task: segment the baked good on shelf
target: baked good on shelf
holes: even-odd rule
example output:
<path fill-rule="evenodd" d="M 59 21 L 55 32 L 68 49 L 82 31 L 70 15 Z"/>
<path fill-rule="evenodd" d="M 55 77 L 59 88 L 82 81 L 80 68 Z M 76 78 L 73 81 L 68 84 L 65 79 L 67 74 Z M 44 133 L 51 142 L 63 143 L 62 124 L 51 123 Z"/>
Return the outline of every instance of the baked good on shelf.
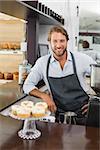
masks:
<path fill-rule="evenodd" d="M 18 81 L 19 75 L 19 73 L 17 72 L 13 72 L 13 80 L 14 80 Z"/>
<path fill-rule="evenodd" d="M 9 50 L 14 49 L 12 50 L 20 49 L 20 42 L 12 42 L 6 41 L 8 42 L 0 42 L 0 49 L 5 49 Z"/>
<path fill-rule="evenodd" d="M 1 71 L 0 74 L 0 79 L 4 79 L 4 75 Z"/>
<path fill-rule="evenodd" d="M 13 74 L 9 72 L 4 72 L 4 79 L 9 80 L 13 80 Z"/>

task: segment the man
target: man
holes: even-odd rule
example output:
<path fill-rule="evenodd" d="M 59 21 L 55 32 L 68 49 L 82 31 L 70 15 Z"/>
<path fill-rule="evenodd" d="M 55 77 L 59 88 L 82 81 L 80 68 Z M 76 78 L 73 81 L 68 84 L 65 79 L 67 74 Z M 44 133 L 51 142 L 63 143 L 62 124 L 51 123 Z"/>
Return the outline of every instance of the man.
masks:
<path fill-rule="evenodd" d="M 84 40 L 82 43 L 83 50 L 79 52 L 81 52 L 84 53 L 90 56 L 91 57 L 98 63 L 100 62 L 100 51 L 96 50 L 98 51 L 91 49 L 90 50 L 90 45 L 88 41 Z"/>
<path fill-rule="evenodd" d="M 69 52 L 67 49 L 67 44 L 69 39 L 68 36 L 67 32 L 64 28 L 59 26 L 56 26 L 52 28 L 51 29 L 48 35 L 48 40 L 50 43 L 52 51 L 52 54 L 49 54 L 38 59 L 32 69 L 30 73 L 24 83 L 23 88 L 24 92 L 30 95 L 35 96 L 40 98 L 48 104 L 48 107 L 51 112 L 55 112 L 56 120 L 58 122 L 60 118 L 59 119 L 60 114 L 65 114 L 65 112 L 73 112 L 78 115 L 76 116 L 79 118 L 83 119 L 84 117 L 83 113 L 81 112 L 85 112 L 84 109 L 86 107 L 88 103 L 89 97 L 87 93 L 88 92 L 88 88 L 84 80 L 85 76 L 86 73 L 90 73 L 90 64 L 91 64 L 95 63 L 92 58 L 84 54 L 83 54 L 76 52 Z M 36 88 L 36 84 L 42 79 L 43 79 L 48 89 L 50 94 L 43 92 Z M 62 118 L 61 121 L 62 123 Z"/>

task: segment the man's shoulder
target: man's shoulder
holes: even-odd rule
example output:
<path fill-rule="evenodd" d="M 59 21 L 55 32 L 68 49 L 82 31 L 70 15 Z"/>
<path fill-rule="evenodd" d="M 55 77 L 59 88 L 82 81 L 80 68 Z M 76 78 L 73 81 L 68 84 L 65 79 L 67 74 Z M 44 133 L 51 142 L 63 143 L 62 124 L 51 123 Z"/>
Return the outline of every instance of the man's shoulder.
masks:
<path fill-rule="evenodd" d="M 84 53 L 76 51 L 75 51 L 73 52 L 72 52 L 75 57 L 83 58 L 87 59 L 91 58 L 91 57 Z"/>
<path fill-rule="evenodd" d="M 81 52 L 72 52 L 74 56 L 75 60 L 75 62 L 76 62 L 84 64 L 95 64 L 96 63 L 94 59 L 93 61 L 93 58 L 88 55 Z"/>

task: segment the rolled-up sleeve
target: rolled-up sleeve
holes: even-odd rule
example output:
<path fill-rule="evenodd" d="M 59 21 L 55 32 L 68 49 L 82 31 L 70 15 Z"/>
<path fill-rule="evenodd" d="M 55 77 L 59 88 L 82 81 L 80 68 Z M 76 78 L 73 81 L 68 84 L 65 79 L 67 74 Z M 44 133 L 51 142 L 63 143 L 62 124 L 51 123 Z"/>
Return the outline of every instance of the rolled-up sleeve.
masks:
<path fill-rule="evenodd" d="M 36 86 L 39 81 L 43 79 L 42 71 L 41 67 L 40 63 L 41 64 L 38 60 L 35 65 L 32 67 L 31 71 L 27 77 L 25 81 L 23 86 L 23 90 L 25 94 L 30 94 L 28 93 L 34 89 L 38 89 L 37 88 Z"/>

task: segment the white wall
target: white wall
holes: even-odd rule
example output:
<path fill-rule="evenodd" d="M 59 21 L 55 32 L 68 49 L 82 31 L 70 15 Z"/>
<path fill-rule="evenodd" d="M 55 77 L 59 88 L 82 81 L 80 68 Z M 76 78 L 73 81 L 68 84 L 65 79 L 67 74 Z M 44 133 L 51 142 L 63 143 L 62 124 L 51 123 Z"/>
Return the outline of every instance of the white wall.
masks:
<path fill-rule="evenodd" d="M 100 52 L 100 45 L 98 44 L 93 44 L 92 42 L 92 38 L 94 37 L 89 36 L 85 36 L 83 37 L 79 36 L 79 16 L 77 16 L 77 12 L 76 7 L 79 6 L 79 1 L 81 0 L 61 0 L 63 1 L 57 0 L 52 0 L 54 1 L 48 0 L 39 0 L 39 2 L 41 2 L 46 5 L 50 8 L 56 12 L 60 15 L 62 15 L 65 20 L 65 24 L 64 26 L 67 31 L 69 35 L 69 39 L 70 39 L 68 43 L 68 49 L 73 50 L 71 51 L 79 49 L 78 48 L 78 42 L 81 37 L 83 39 L 89 41 L 90 45 L 90 48 L 95 50 L 99 50 Z M 40 33 L 39 42 L 42 43 L 48 43 L 47 40 L 47 35 L 49 30 L 51 26 L 47 25 L 48 26 L 41 26 L 40 29 Z M 77 41 L 76 42 L 75 37 L 77 37 Z M 81 45 L 79 48 L 82 49 Z M 98 31 L 94 31 L 95 33 Z M 90 33 L 92 32 L 90 31 L 89 31 Z M 100 34 L 100 31 L 99 32 Z"/>
<path fill-rule="evenodd" d="M 50 42 L 47 41 L 49 29 L 53 26 L 49 25 L 40 25 L 39 32 L 39 43 L 49 44 L 48 43 Z"/>

